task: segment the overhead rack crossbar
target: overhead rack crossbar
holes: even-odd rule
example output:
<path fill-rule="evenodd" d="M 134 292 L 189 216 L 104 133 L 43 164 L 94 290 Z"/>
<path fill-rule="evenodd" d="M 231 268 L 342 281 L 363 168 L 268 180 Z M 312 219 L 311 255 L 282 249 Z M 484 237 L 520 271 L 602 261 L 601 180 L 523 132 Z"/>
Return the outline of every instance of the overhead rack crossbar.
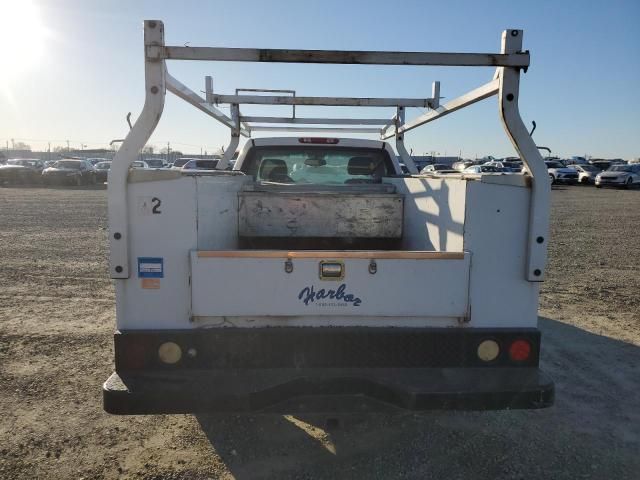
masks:
<path fill-rule="evenodd" d="M 388 125 L 390 120 L 386 118 L 310 118 L 300 117 L 296 118 L 290 117 L 278 117 L 256 116 L 240 116 L 241 121 L 256 123 L 283 123 L 292 124 L 315 125 L 319 124 L 324 125 L 338 124 L 341 125 Z"/>
<path fill-rule="evenodd" d="M 264 49 L 175 46 L 147 45 L 146 50 L 147 59 L 156 60 L 183 60 L 290 63 L 350 64 L 373 65 L 401 65 L 434 66 L 512 67 L 525 68 L 529 66 L 529 52 L 499 53 L 452 53 L 430 52 L 354 51 L 319 50 Z"/>

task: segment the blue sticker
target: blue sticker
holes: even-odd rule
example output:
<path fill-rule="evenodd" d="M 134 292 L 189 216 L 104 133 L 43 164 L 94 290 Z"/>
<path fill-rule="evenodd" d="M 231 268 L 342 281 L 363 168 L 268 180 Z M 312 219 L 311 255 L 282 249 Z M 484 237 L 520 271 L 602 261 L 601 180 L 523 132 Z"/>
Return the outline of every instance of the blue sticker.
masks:
<path fill-rule="evenodd" d="M 163 263 L 163 257 L 138 257 L 138 278 L 164 278 Z"/>

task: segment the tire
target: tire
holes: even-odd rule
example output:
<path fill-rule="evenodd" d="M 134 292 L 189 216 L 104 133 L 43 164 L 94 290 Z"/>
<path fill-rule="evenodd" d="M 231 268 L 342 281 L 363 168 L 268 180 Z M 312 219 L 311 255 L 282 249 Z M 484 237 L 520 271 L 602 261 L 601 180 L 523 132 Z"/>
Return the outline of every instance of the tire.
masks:
<path fill-rule="evenodd" d="M 626 189 L 628 189 L 632 188 L 633 184 L 633 182 L 632 178 L 629 178 L 626 183 L 625 186 Z"/>
<path fill-rule="evenodd" d="M 556 181 L 555 177 L 551 174 L 549 174 L 551 186 L 552 184 L 553 186 L 556 182 Z"/>
<path fill-rule="evenodd" d="M 588 177 L 583 177 L 581 181 L 579 182 L 584 185 L 588 185 L 589 181 Z"/>
<path fill-rule="evenodd" d="M 603 187 L 600 185 L 594 185 L 597 186 L 595 187 L 599 189 Z"/>

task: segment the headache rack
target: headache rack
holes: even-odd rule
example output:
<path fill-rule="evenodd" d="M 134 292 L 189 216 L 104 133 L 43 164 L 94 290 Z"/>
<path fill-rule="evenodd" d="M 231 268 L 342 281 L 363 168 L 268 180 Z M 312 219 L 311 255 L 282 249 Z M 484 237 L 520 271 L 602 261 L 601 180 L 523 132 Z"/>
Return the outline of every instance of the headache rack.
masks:
<path fill-rule="evenodd" d="M 186 101 L 229 128 L 231 132 L 231 141 L 216 168 L 225 169 L 235 152 L 241 136 L 249 137 L 256 131 L 306 132 L 310 131 L 376 134 L 381 140 L 394 139 L 397 151 L 411 173 L 417 173 L 414 163 L 404 145 L 404 133 L 494 95 L 498 96 L 499 113 L 503 126 L 531 177 L 530 187 L 532 191 L 529 215 L 528 252 L 525 276 L 530 281 L 542 281 L 544 277 L 550 187 L 546 167 L 520 116 L 518 108 L 520 71 L 529 67 L 529 52 L 522 50 L 523 30 L 511 29 L 503 31 L 500 53 L 467 53 L 299 50 L 166 46 L 164 40 L 164 24 L 157 20 L 146 20 L 144 25 L 145 71 L 145 101 L 144 108 L 115 156 L 109 178 L 109 219 L 111 244 L 110 277 L 117 279 L 130 278 L 128 247 L 127 179 L 130 166 L 150 138 L 162 114 L 167 90 Z M 215 61 L 395 65 L 482 67 L 496 67 L 492 80 L 444 104 L 440 104 L 440 83 L 433 82 L 431 96 L 427 98 L 312 97 L 298 96 L 294 90 L 238 89 L 232 96 L 214 92 L 212 76 L 205 77 L 205 98 L 190 89 L 168 73 L 166 60 L 198 60 Z M 318 118 L 296 117 L 295 106 L 381 107 L 396 108 L 392 118 Z M 240 104 L 251 105 L 291 105 L 293 111 L 291 117 L 245 116 L 240 113 Z M 427 112 L 410 121 L 405 121 L 406 109 L 411 107 L 425 108 Z M 215 107 L 227 103 L 230 108 L 230 116 Z"/>

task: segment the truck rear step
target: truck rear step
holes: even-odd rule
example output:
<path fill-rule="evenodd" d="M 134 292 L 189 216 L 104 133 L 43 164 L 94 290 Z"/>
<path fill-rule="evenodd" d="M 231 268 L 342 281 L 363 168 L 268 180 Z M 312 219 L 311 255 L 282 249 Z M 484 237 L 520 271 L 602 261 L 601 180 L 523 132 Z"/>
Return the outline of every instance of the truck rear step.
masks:
<path fill-rule="evenodd" d="M 113 373 L 104 385 L 104 409 L 111 414 L 196 413 L 214 412 L 221 413 L 360 413 L 377 411 L 447 409 L 472 410 L 542 408 L 552 405 L 554 393 L 553 382 L 536 368 L 486 369 L 479 368 L 415 369 L 254 369 L 133 374 L 129 373 Z"/>

